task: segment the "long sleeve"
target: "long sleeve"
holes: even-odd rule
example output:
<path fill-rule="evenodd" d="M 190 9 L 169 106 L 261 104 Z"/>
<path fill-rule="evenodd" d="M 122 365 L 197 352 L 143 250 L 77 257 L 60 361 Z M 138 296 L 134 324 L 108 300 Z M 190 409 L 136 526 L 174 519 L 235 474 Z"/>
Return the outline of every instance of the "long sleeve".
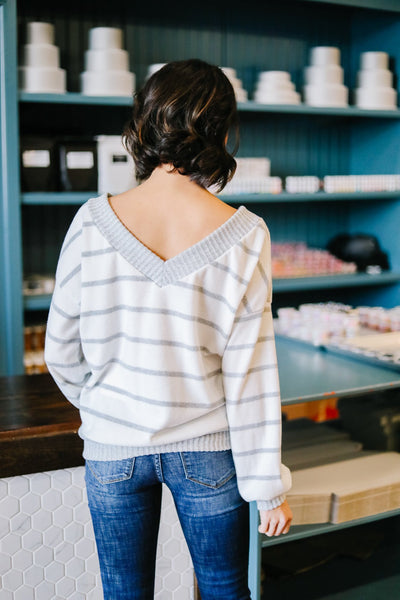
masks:
<path fill-rule="evenodd" d="M 81 257 L 80 240 L 82 233 L 82 221 L 78 212 L 67 233 L 61 251 L 57 267 L 55 287 L 48 316 L 45 345 L 45 361 L 50 373 L 58 386 L 68 400 L 78 408 L 82 386 L 90 374 L 90 370 L 84 357 L 80 339 L 80 292 L 81 280 L 80 276 L 81 268 L 80 261 Z"/>
<path fill-rule="evenodd" d="M 257 500 L 259 508 L 270 509 L 277 507 L 284 501 L 286 492 L 291 488 L 291 477 L 289 469 L 281 463 L 281 404 L 278 372 L 271 305 L 270 239 L 267 234 L 262 252 L 235 318 L 234 324 L 224 353 L 222 366 L 227 415 L 230 433 L 233 456 L 237 473 L 239 490 L 243 498 L 248 501 Z"/>

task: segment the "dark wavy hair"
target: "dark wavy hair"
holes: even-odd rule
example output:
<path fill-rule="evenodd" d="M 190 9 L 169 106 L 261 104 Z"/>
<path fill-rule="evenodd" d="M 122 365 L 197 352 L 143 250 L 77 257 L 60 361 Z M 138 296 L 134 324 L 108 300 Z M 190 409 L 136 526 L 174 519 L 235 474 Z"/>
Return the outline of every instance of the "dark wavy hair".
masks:
<path fill-rule="evenodd" d="M 237 108 L 235 94 L 231 83 L 220 68 L 198 59 L 191 59 L 167 63 L 147 80 L 142 88 L 134 96 L 132 115 L 123 132 L 123 143 L 135 162 L 137 178 L 139 182 L 148 179 L 155 168 L 163 164 L 171 164 L 175 170 L 189 178 L 204 188 L 215 186 L 219 192 L 232 177 L 236 169 L 236 162 L 233 156 L 237 152 L 239 138 Z M 226 146 L 227 138 L 232 130 L 235 137 L 235 148 L 230 154 Z"/>

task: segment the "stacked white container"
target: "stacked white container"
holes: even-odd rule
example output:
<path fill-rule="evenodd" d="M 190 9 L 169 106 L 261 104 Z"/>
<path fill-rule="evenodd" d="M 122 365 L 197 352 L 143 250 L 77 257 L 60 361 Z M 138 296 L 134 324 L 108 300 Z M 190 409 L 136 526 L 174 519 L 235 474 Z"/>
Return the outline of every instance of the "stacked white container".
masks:
<path fill-rule="evenodd" d="M 19 67 L 19 86 L 22 91 L 33 93 L 59 93 L 61 94 L 66 92 L 66 71 L 60 68 L 60 55 L 58 46 L 54 45 L 54 27 L 51 23 L 37 22 L 29 22 L 27 25 L 27 43 L 22 46 L 22 66 Z"/>
<path fill-rule="evenodd" d="M 290 73 L 285 71 L 263 71 L 259 73 L 255 88 L 254 97 L 255 102 L 266 104 L 278 104 L 282 105 L 293 104 L 300 104 L 300 94 L 295 90 L 295 86 L 291 79 Z"/>
<path fill-rule="evenodd" d="M 117 96 L 130 96 L 134 93 L 136 81 L 135 74 L 129 71 L 129 56 L 127 51 L 123 49 L 123 35 L 121 29 L 109 27 L 96 27 L 89 30 L 89 48 L 85 53 L 85 70 L 81 74 L 81 90 L 84 95 Z"/>
<path fill-rule="evenodd" d="M 338 47 L 324 46 L 317 46 L 310 49 L 310 65 L 304 69 L 304 102 L 308 105 L 318 107 L 344 107 L 348 106 L 348 87 L 344 85 L 344 74 L 343 69 L 340 64 L 340 51 Z"/>
<path fill-rule="evenodd" d="M 234 89 L 237 102 L 246 102 L 248 99 L 248 92 L 243 86 L 242 80 L 237 77 L 237 73 L 235 69 L 230 67 L 221 67 L 221 69 L 225 74 L 231 83 Z"/>
<path fill-rule="evenodd" d="M 357 107 L 364 109 L 388 110 L 397 108 L 397 92 L 393 87 L 393 75 L 389 68 L 389 55 L 384 52 L 365 52 L 360 54 L 360 69 L 357 74 L 357 86 L 355 90 L 355 103 Z"/>
<path fill-rule="evenodd" d="M 97 145 L 98 169 L 98 194 L 108 193 L 117 194 L 124 192 L 137 185 L 135 174 L 135 165 L 132 158 L 125 149 L 120 135 L 100 135 L 96 137 Z"/>

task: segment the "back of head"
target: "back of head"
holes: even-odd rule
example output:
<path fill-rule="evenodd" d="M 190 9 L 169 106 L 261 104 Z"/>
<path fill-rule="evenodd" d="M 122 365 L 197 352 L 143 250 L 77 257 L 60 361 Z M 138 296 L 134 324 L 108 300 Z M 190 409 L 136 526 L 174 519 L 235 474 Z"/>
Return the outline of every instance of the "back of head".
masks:
<path fill-rule="evenodd" d="M 150 77 L 139 91 L 135 94 L 131 119 L 126 126 L 124 133 L 124 143 L 135 162 L 138 181 L 146 180 L 155 168 L 163 164 L 169 164 L 182 175 L 186 175 L 203 187 L 216 186 L 220 191 L 235 173 L 236 163 L 231 153 L 226 148 L 227 137 L 231 129 L 235 130 L 237 147 L 238 133 L 238 125 L 236 99 L 231 83 L 220 68 L 198 59 L 190 59 L 168 63 Z"/>

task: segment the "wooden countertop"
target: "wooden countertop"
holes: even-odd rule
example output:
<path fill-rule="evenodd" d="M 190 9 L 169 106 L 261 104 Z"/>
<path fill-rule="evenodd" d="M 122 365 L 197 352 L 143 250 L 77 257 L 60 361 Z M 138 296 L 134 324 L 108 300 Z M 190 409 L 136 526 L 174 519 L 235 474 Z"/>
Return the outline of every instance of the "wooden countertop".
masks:
<path fill-rule="evenodd" d="M 49 374 L 25 375 L 0 378 L 0 477 L 5 477 L 83 465 L 82 451 L 83 443 L 77 434 L 80 423 L 79 411 L 66 400 Z"/>

